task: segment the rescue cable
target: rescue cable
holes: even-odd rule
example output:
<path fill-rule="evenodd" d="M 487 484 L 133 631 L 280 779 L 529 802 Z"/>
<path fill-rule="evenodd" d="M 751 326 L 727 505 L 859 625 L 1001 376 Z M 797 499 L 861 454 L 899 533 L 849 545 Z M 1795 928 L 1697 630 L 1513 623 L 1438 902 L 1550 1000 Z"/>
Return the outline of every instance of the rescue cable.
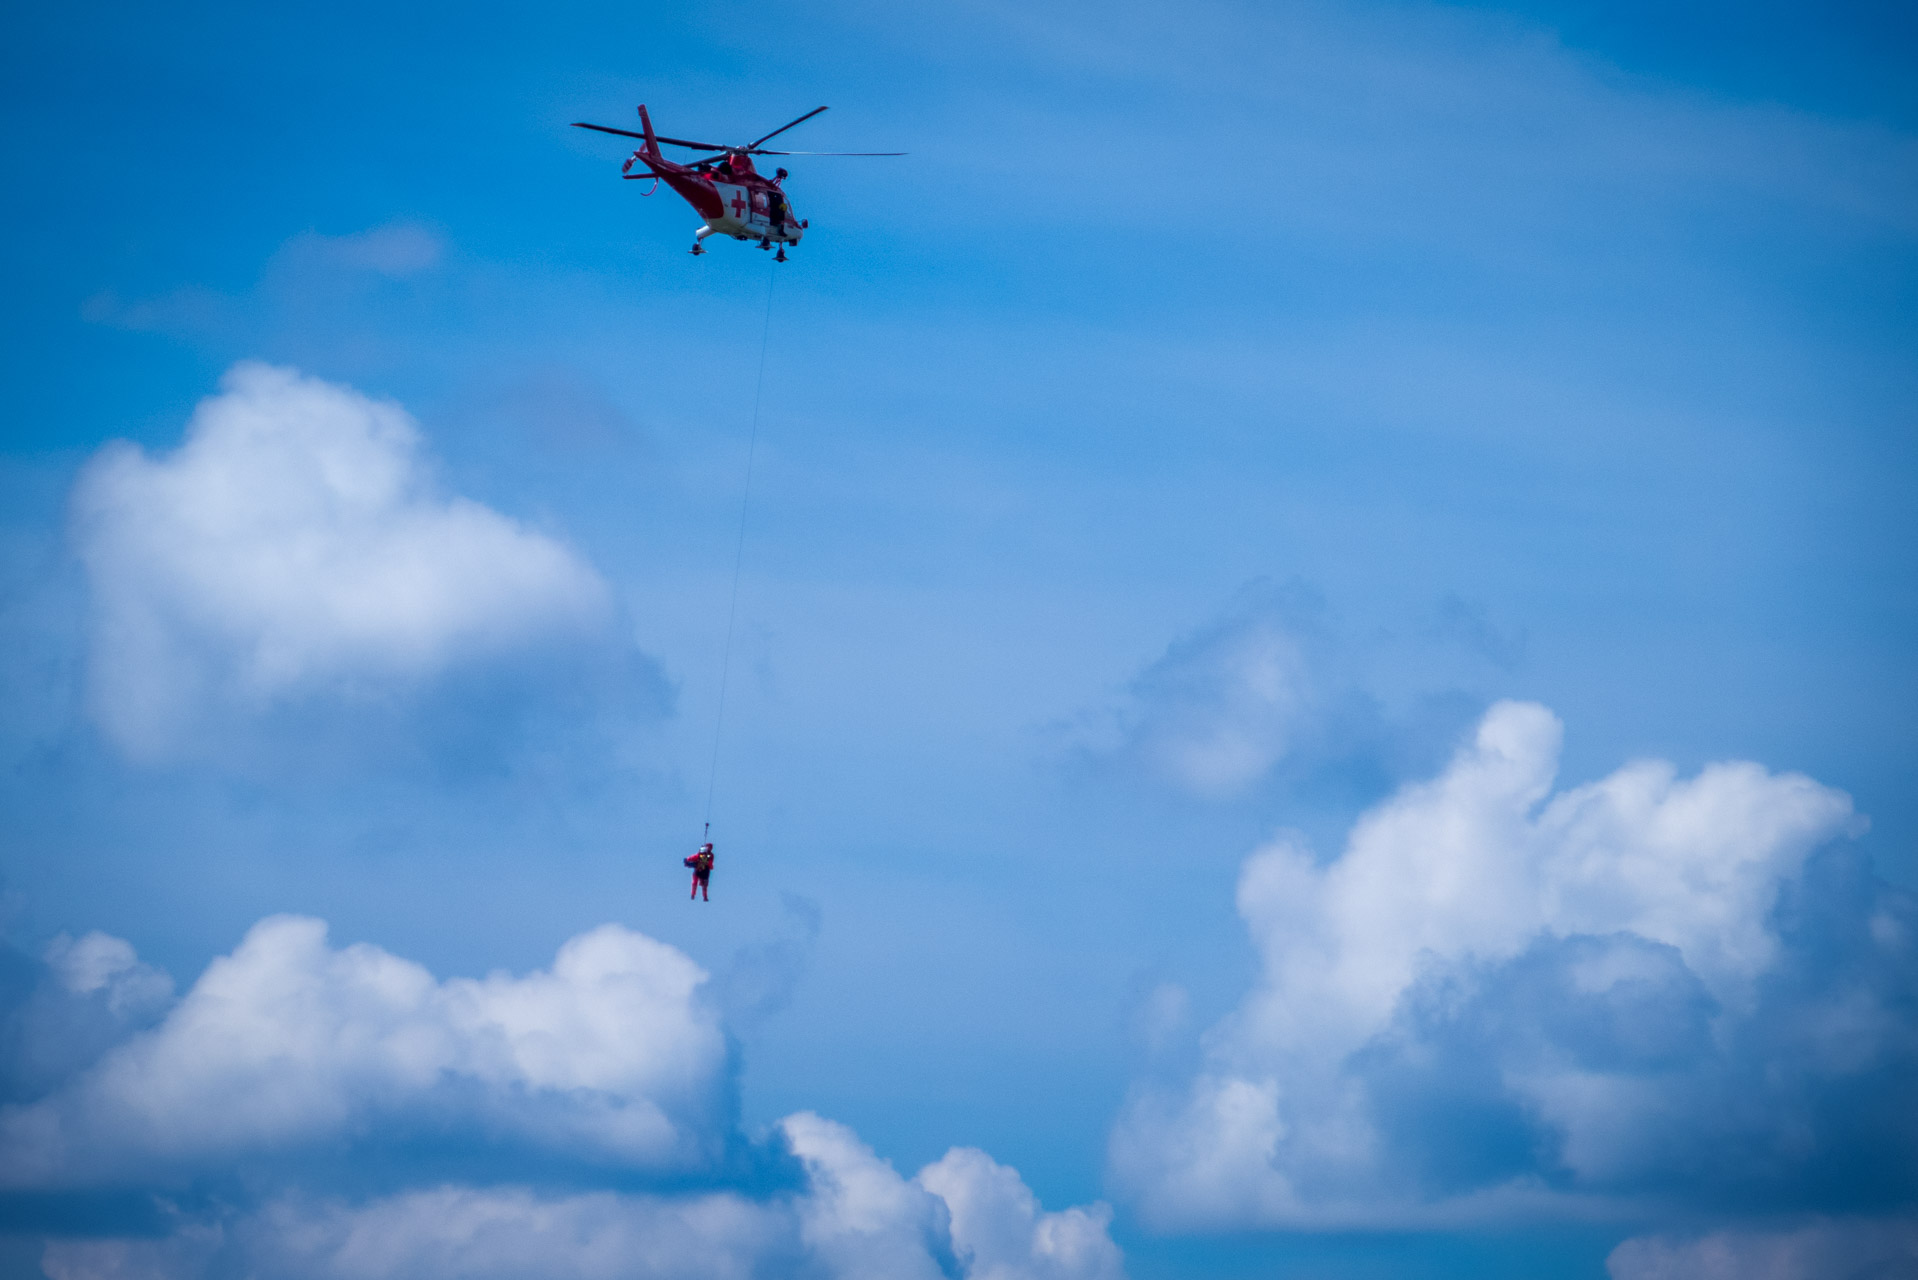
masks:
<path fill-rule="evenodd" d="M 761 347 L 756 378 L 747 458 L 736 544 L 734 570 L 729 600 L 728 617 L 722 654 L 722 665 L 704 821 L 705 837 L 709 839 L 730 663 L 730 651 L 733 638 L 754 462 L 774 288 L 778 273 L 776 265 L 769 275 Z"/>

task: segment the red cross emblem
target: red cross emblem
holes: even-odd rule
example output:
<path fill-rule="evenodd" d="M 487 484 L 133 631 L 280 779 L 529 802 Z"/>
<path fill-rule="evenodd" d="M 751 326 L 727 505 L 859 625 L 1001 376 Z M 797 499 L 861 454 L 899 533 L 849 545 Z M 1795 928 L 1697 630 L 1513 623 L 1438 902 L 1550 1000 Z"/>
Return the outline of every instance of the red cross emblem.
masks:
<path fill-rule="evenodd" d="M 747 203 L 741 192 L 736 192 L 731 202 L 736 218 L 743 218 L 747 207 Z"/>

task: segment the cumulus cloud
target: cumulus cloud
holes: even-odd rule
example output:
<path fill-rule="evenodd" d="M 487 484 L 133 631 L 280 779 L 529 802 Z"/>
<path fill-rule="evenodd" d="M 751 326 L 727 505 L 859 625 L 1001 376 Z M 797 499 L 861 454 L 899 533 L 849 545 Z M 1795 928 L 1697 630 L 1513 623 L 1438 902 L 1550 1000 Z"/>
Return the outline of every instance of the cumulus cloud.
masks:
<path fill-rule="evenodd" d="M 1809 779 L 1744 763 L 1716 764 L 1687 779 L 1661 762 L 1632 763 L 1600 781 L 1552 794 L 1562 728 L 1541 706 L 1498 704 L 1439 778 L 1406 788 L 1357 822 L 1340 857 L 1322 865 L 1298 840 L 1284 837 L 1246 860 L 1237 903 L 1260 955 L 1260 979 L 1236 1012 L 1206 1036 L 1204 1068 L 1183 1090 L 1138 1090 L 1112 1135 L 1113 1174 L 1160 1223 L 1222 1226 L 1415 1224 L 1620 1211 L 1644 1195 L 1693 1200 L 1839 1195 L 1833 1163 L 1882 1153 L 1885 1133 L 1918 1131 L 1918 1121 L 1891 1081 L 1918 1060 L 1909 1026 L 1914 1005 L 1910 902 L 1846 863 L 1812 853 L 1856 825 L 1848 798 Z M 1892 1195 L 1918 1190 L 1910 1157 L 1887 1156 Z M 1832 1111 L 1838 1097 L 1873 1120 Z"/>
<path fill-rule="evenodd" d="M 605 586 L 593 570 L 562 544 L 482 505 L 435 490 L 417 426 L 400 407 L 288 370 L 244 362 L 226 374 L 220 394 L 200 404 L 177 451 L 157 457 L 130 443 L 112 443 L 90 462 L 73 493 L 74 540 L 93 592 L 89 699 L 96 719 L 121 747 L 140 756 L 163 756 L 212 707 L 253 711 L 302 694 L 390 689 L 432 676 L 456 663 L 599 628 L 609 605 Z"/>
<path fill-rule="evenodd" d="M 320 920 L 275 916 L 256 925 L 232 954 L 216 960 L 158 1026 L 117 1046 L 59 1091 L 31 1104 L 0 1109 L 0 1181 L 17 1188 L 82 1187 L 203 1171 L 242 1156 L 347 1138 L 407 1122 L 469 1128 L 620 1164 L 654 1167 L 700 1163 L 722 1113 L 723 1032 L 700 994 L 706 975 L 682 952 L 612 924 L 569 941 L 549 972 L 439 982 L 420 966 L 365 943 L 334 949 Z"/>
<path fill-rule="evenodd" d="M 950 1215 L 942 1200 L 922 1186 L 901 1177 L 889 1163 L 878 1158 L 849 1128 L 802 1112 L 782 1122 L 784 1136 L 805 1167 L 811 1192 L 799 1209 L 799 1233 L 807 1251 L 822 1260 L 830 1274 L 885 1276 L 905 1280 L 924 1280 L 946 1275 Z"/>
<path fill-rule="evenodd" d="M 1107 1234 L 1112 1212 L 1104 1203 L 1047 1214 L 1015 1171 L 992 1160 L 984 1151 L 958 1147 L 917 1175 L 917 1182 L 942 1199 L 950 1215 L 952 1240 L 968 1276 L 981 1280 L 1118 1280 L 1123 1274 L 1122 1254 Z"/>
<path fill-rule="evenodd" d="M 368 944 L 332 948 L 321 921 L 283 916 L 261 921 L 231 955 L 217 959 L 155 1027 L 130 1035 L 45 1098 L 0 1108 L 0 1185 L 18 1196 L 129 1187 L 158 1197 L 141 1236 L 71 1236 L 46 1242 L 42 1268 L 52 1280 L 257 1274 L 316 1280 L 550 1279 L 665 1280 L 738 1276 L 1001 1280 L 1123 1280 L 1123 1263 L 1103 1203 L 1046 1213 L 1016 1172 L 977 1150 L 959 1148 L 907 1179 L 845 1127 L 807 1112 L 791 1116 L 761 1141 L 758 1172 L 742 1173 L 727 1151 L 745 1140 L 733 1130 L 729 1053 L 706 974 L 676 949 L 612 924 L 569 940 L 547 972 L 438 980 L 417 965 Z M 322 1153 L 395 1132 L 508 1137 L 521 1153 L 494 1183 L 407 1178 L 404 1161 L 353 1159 L 353 1166 L 382 1166 L 377 1188 L 322 1195 L 310 1189 Z M 123 941 L 92 935 L 57 947 L 47 969 L 96 994 L 148 972 Z M 544 1186 L 527 1179 L 541 1149 L 572 1161 Z M 634 1190 L 633 1174 L 652 1177 L 651 1189 Z"/>
<path fill-rule="evenodd" d="M 849 1128 L 804 1112 L 782 1122 L 783 1135 L 808 1172 L 808 1189 L 797 1201 L 801 1238 L 809 1254 L 823 1263 L 828 1274 L 905 1280 L 954 1274 L 973 1280 L 1121 1280 L 1122 1255 L 1107 1233 L 1111 1210 L 1103 1204 L 1046 1214 L 1017 1172 L 974 1148 L 955 1148 L 908 1181 L 866 1147 Z"/>

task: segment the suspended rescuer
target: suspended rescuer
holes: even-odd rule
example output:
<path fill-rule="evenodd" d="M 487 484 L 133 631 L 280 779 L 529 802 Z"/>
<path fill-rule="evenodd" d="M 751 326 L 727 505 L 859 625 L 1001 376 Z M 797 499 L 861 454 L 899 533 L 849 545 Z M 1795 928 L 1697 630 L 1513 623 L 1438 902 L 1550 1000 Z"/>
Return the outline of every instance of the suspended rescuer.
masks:
<path fill-rule="evenodd" d="M 709 901 L 709 880 L 715 857 L 713 844 L 709 842 L 701 845 L 695 854 L 684 859 L 684 865 L 692 869 L 692 886 L 689 898 L 697 897 Z"/>

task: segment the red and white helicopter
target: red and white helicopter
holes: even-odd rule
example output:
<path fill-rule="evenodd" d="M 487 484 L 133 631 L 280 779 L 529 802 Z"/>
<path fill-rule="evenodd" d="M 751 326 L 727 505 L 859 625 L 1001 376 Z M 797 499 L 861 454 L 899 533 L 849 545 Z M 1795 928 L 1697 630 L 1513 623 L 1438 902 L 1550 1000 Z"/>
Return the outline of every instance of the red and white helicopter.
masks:
<path fill-rule="evenodd" d="M 758 240 L 761 250 L 778 245 L 777 261 L 786 261 L 785 245 L 797 245 L 809 223 L 795 217 L 780 185 L 788 173 L 781 167 L 770 180 L 753 169 L 751 155 L 824 155 L 893 156 L 907 153 L 803 152 L 767 150 L 760 144 L 828 109 L 824 105 L 743 146 L 721 146 L 659 136 L 654 132 L 645 104 L 638 107 L 642 133 L 578 121 L 574 126 L 643 140 L 643 145 L 626 160 L 622 170 L 626 179 L 652 179 L 656 186 L 662 180 L 685 199 L 704 220 L 690 253 L 704 254 L 703 241 L 713 234 L 728 235 L 737 240 Z M 720 153 L 684 165 L 665 158 L 659 150 L 661 143 L 694 150 Z M 632 173 L 634 162 L 644 162 L 646 172 Z"/>

